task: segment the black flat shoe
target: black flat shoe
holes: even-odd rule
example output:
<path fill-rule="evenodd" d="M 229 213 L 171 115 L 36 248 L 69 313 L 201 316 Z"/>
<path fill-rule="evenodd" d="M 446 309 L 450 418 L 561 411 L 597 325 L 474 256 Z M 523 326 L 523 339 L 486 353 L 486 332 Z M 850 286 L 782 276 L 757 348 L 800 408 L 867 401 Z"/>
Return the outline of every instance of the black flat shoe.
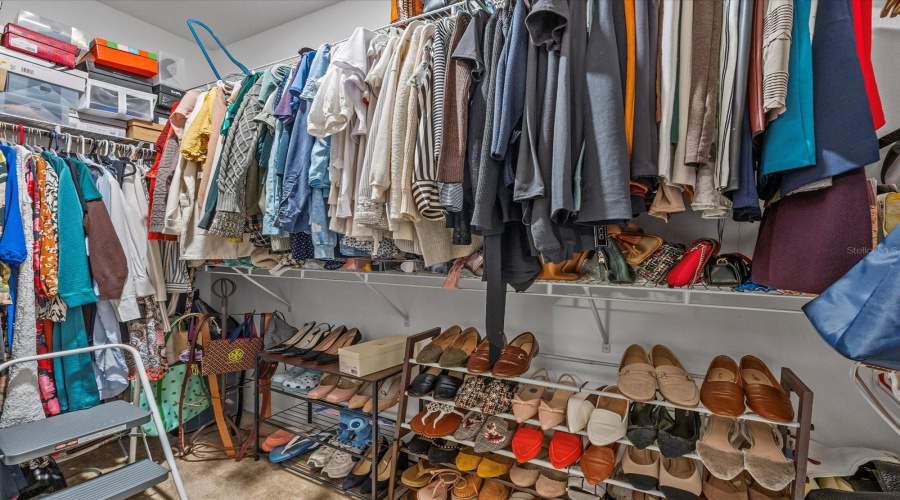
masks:
<path fill-rule="evenodd" d="M 339 360 L 339 356 L 338 351 L 342 348 L 351 346 L 360 342 L 362 338 L 361 334 L 355 327 L 345 333 L 333 344 L 326 350 L 320 353 L 315 359 L 316 365 L 323 365 L 337 363 Z"/>
<path fill-rule="evenodd" d="M 662 455 L 666 458 L 676 458 L 694 452 L 699 435 L 700 421 L 700 415 L 693 411 L 678 409 L 674 409 L 674 419 L 665 409 L 660 412 L 657 441 Z"/>
<path fill-rule="evenodd" d="M 282 343 L 266 350 L 265 352 L 272 354 L 282 354 L 289 350 L 298 344 L 302 342 L 304 338 L 316 329 L 316 322 L 308 322 L 295 332 L 289 339 Z"/>
<path fill-rule="evenodd" d="M 282 353 L 282 356 L 287 357 L 298 357 L 312 350 L 321 343 L 324 338 L 329 335 L 332 329 L 331 325 L 324 323 L 320 323 L 306 336 L 298 343 Z"/>
<path fill-rule="evenodd" d="M 626 435 L 636 449 L 642 450 L 653 444 L 657 437 L 661 406 L 644 403 L 640 403 L 634 402 L 631 407 Z"/>
<path fill-rule="evenodd" d="M 334 345 L 343 334 L 347 331 L 345 326 L 342 325 L 335 328 L 323 338 L 313 347 L 308 351 L 304 353 L 300 356 L 302 360 L 308 362 L 316 360 L 317 357 Z"/>
<path fill-rule="evenodd" d="M 454 400 L 459 390 L 463 383 L 463 377 L 452 375 L 448 373 L 439 375 L 436 380 L 434 385 L 433 394 L 434 399 L 440 401 L 447 401 Z"/>
<path fill-rule="evenodd" d="M 432 438 L 428 438 L 420 435 L 416 435 L 407 445 L 407 448 L 411 453 L 419 455 L 426 455 L 432 443 Z"/>
<path fill-rule="evenodd" d="M 341 486 L 342 490 L 346 491 L 361 486 L 370 479 L 373 467 L 379 463 L 389 448 L 383 437 L 379 438 L 380 445 L 377 456 L 373 457 L 375 447 L 369 447 L 365 455 L 368 459 L 359 460 L 357 464 L 351 472 L 344 480 Z"/>
<path fill-rule="evenodd" d="M 417 375 L 410 384 L 407 390 L 408 396 L 416 398 L 426 396 L 432 393 L 435 387 L 438 377 L 442 372 L 440 368 L 433 367 Z"/>

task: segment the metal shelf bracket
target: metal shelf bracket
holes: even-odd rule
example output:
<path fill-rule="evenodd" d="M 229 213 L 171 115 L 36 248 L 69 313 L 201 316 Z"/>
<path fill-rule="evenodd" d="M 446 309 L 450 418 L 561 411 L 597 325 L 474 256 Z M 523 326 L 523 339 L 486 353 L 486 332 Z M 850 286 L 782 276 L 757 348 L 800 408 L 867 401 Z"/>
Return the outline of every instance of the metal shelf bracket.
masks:
<path fill-rule="evenodd" d="M 602 338 L 602 353 L 611 353 L 610 335 L 602 321 L 598 308 L 595 301 L 600 298 L 593 298 L 589 286 L 584 286 L 583 289 L 586 297 L 590 306 Z"/>
<path fill-rule="evenodd" d="M 235 267 L 232 268 L 235 273 L 241 276 L 252 284 L 259 288 L 278 301 L 286 305 L 288 312 L 292 312 L 292 306 L 291 302 L 285 299 L 251 277 L 251 271 L 244 272 L 240 270 L 240 268 Z"/>
<path fill-rule="evenodd" d="M 366 274 L 356 273 L 361 282 L 365 284 L 368 288 L 379 296 L 390 305 L 391 308 L 403 319 L 405 327 L 410 327 L 410 322 L 409 315 L 402 310 L 389 298 L 385 295 L 372 284 L 368 282 Z"/>

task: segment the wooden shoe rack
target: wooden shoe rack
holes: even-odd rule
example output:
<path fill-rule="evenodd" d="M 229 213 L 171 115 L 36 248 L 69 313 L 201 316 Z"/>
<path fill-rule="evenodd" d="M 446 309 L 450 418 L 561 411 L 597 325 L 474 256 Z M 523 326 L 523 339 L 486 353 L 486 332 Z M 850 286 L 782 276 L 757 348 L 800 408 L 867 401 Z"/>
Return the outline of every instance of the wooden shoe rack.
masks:
<path fill-rule="evenodd" d="M 782 368 L 780 382 L 796 404 L 796 421 L 786 424 L 777 424 L 752 413 L 744 413 L 738 419 L 759 421 L 777 425 L 784 437 L 786 455 L 794 459 L 797 478 L 790 487 L 792 500 L 802 500 L 805 495 L 805 483 L 811 426 L 813 392 L 788 368 Z M 442 332 L 438 327 L 407 338 L 405 362 L 402 367 L 400 404 L 398 414 L 399 425 L 397 438 L 402 440 L 400 451 L 408 454 L 411 460 L 424 458 L 409 452 L 405 445 L 404 435 L 412 433 L 408 422 L 432 397 L 412 398 L 407 396 L 405 390 L 418 371 L 439 366 L 435 364 L 417 364 L 414 358 L 414 350 L 417 343 L 434 338 Z M 628 399 L 619 394 L 587 389 L 584 387 L 597 387 L 600 383 L 587 383 L 578 388 L 562 385 L 552 382 L 517 377 L 504 380 L 522 383 L 527 383 L 566 390 L 572 390 L 614 398 Z M 538 497 L 537 492 L 531 489 L 518 487 L 506 479 L 491 479 L 507 486 L 513 491 L 522 491 Z M 616 486 L 638 491 L 628 482 L 610 478 L 604 481 L 605 486 Z M 585 477 L 579 466 L 573 465 L 566 470 L 570 477 Z M 653 401 L 649 403 L 667 408 L 681 408 L 666 401 Z M 529 462 L 542 467 L 553 468 L 548 461 L 534 459 Z M 443 438 L 467 446 L 472 446 L 474 442 L 458 440 L 451 435 Z M 418 400 L 418 410 L 408 414 L 408 402 Z M 702 406 L 686 409 L 705 414 L 713 413 Z M 493 453 L 514 458 L 514 454 L 507 448 Z M 645 491 L 650 495 L 666 498 L 662 491 Z M 391 488 L 407 488 L 401 483 L 392 481 Z M 604 377 L 610 382 L 614 382 L 616 371 Z M 505 413 L 497 415 L 503 418 L 514 419 L 512 414 Z M 557 426 L 552 430 L 568 432 L 565 426 Z M 617 441 L 625 445 L 631 444 L 627 437 Z M 699 460 L 697 453 L 690 453 L 687 457 Z M 539 424 L 538 420 L 530 419 L 527 424 Z M 464 413 L 477 408 L 459 408 Z M 454 464 L 440 464 L 449 468 L 456 468 Z M 580 431 L 578 435 L 587 436 L 586 431 Z M 657 446 L 649 446 L 650 450 L 658 450 Z M 465 373 L 464 369 L 458 371 Z"/>
<path fill-rule="evenodd" d="M 321 432 L 339 431 L 339 418 L 334 411 L 372 420 L 372 443 L 376 443 L 382 435 L 388 444 L 393 443 L 397 436 L 396 420 L 385 417 L 376 404 L 372 413 L 366 413 L 359 409 L 348 409 L 344 403 L 335 403 L 308 398 L 305 392 L 294 391 L 261 379 L 257 376 L 255 380 L 255 461 L 268 454 L 260 450 L 260 430 L 263 425 L 316 439 L 316 435 Z M 353 376 L 340 371 L 338 364 L 317 365 L 313 362 L 304 362 L 298 357 L 287 357 L 263 352 L 257 355 L 255 373 L 260 374 L 260 362 L 284 363 L 288 369 L 295 366 L 318 371 L 325 375 L 330 374 L 371 384 L 373 401 L 378 401 L 378 391 L 382 384 L 400 373 L 403 364 L 364 376 Z M 306 461 L 311 452 L 299 456 L 280 463 L 284 468 L 348 496 L 365 500 L 375 500 L 379 497 L 374 489 L 370 495 L 365 495 L 353 490 L 341 490 L 343 479 L 331 479 L 316 472 L 306 465 Z M 275 393 L 290 397 L 292 402 L 287 408 L 268 415 L 261 415 L 260 411 L 263 406 L 260 399 L 267 394 Z M 338 449 L 336 440 L 320 440 L 322 445 Z M 341 449 L 360 460 L 373 460 L 362 453 L 354 453 Z M 396 496 L 385 497 L 395 499 L 405 492 L 403 487 L 394 492 Z M 378 466 L 377 459 L 372 468 L 372 481 L 377 473 Z M 390 420 L 392 425 L 384 425 L 385 420 Z"/>

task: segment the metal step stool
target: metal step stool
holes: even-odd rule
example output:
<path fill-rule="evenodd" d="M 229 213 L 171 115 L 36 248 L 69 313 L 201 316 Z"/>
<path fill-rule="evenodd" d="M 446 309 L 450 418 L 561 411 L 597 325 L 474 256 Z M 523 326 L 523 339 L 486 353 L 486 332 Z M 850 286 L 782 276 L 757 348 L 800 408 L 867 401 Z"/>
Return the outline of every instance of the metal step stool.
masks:
<path fill-rule="evenodd" d="M 7 465 L 15 465 L 59 451 L 69 447 L 83 444 L 130 429 L 135 429 L 152 420 L 158 432 L 168 469 L 148 459 L 135 463 L 138 433 L 133 430 L 130 436 L 129 464 L 85 482 L 49 495 L 47 499 L 90 500 L 114 500 L 125 499 L 166 480 L 171 473 L 180 500 L 188 500 L 183 486 L 152 391 L 146 391 L 145 395 L 150 411 L 140 408 L 141 386 L 149 387 L 149 381 L 139 353 L 133 347 L 122 344 L 96 346 L 14 359 L 0 365 L 0 374 L 15 364 L 109 349 L 122 349 L 132 355 L 138 374 L 134 381 L 134 403 L 115 401 L 84 410 L 70 412 L 0 430 L 0 460 Z"/>

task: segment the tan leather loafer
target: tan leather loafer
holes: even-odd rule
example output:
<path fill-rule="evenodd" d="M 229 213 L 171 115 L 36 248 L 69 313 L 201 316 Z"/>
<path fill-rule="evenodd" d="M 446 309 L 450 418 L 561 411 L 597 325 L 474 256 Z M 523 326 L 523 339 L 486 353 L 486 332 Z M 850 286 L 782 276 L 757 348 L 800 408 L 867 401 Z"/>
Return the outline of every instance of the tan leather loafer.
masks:
<path fill-rule="evenodd" d="M 639 345 L 632 345 L 625 350 L 621 361 L 616 385 L 621 393 L 633 401 L 644 402 L 654 400 L 656 395 L 656 373 L 649 357 L 643 347 Z"/>
<path fill-rule="evenodd" d="M 776 422 L 787 423 L 792 421 L 794 414 L 790 399 L 778 381 L 764 363 L 756 357 L 750 356 L 744 356 L 741 360 L 740 365 L 743 387 L 747 397 L 747 404 L 754 412 L 765 418 Z"/>
<path fill-rule="evenodd" d="M 656 345 L 651 349 L 651 357 L 660 393 L 668 401 L 679 406 L 690 407 L 695 407 L 699 405 L 700 399 L 700 393 L 692 376 L 685 370 L 676 356 L 666 346 Z"/>
<path fill-rule="evenodd" d="M 535 336 L 531 332 L 526 332 L 521 334 L 510 342 L 502 351 L 500 357 L 492 369 L 492 376 L 500 378 L 518 377 L 528 372 L 531 360 L 539 353 L 539 345 Z"/>
<path fill-rule="evenodd" d="M 737 363 L 731 358 L 727 356 L 717 356 L 710 364 L 700 390 L 700 398 L 705 407 L 717 415 L 730 418 L 735 418 L 745 412 L 745 396 L 740 369 Z"/>

